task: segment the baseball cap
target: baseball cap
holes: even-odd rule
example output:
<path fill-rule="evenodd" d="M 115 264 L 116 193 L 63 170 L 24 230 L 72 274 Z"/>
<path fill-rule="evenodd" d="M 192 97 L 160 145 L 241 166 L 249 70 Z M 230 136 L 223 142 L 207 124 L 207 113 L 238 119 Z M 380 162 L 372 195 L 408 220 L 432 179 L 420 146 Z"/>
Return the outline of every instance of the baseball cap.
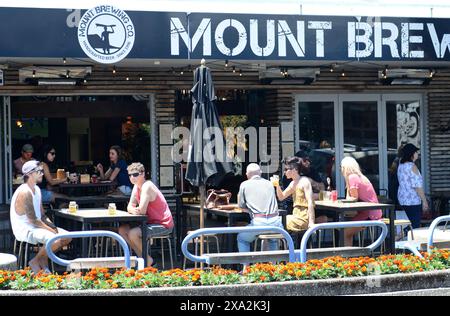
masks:
<path fill-rule="evenodd" d="M 34 149 L 32 145 L 30 144 L 25 144 L 24 146 L 23 144 L 22 151 L 23 152 L 29 152 L 33 153 L 34 151 Z"/>
<path fill-rule="evenodd" d="M 32 160 L 27 162 L 23 165 L 22 170 L 23 175 L 26 175 L 34 171 L 39 165 L 39 161 L 35 160 Z"/>

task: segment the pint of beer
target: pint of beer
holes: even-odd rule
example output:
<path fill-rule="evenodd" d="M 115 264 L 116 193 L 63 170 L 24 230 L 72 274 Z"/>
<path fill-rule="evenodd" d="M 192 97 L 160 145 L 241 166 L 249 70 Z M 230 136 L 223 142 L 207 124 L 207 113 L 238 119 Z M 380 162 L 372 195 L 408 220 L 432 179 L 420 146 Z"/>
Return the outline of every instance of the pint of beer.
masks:
<path fill-rule="evenodd" d="M 57 179 L 60 180 L 66 179 L 66 173 L 64 169 L 57 169 Z"/>
<path fill-rule="evenodd" d="M 274 175 L 271 177 L 271 181 L 274 186 L 279 186 L 279 177 L 278 175 Z"/>

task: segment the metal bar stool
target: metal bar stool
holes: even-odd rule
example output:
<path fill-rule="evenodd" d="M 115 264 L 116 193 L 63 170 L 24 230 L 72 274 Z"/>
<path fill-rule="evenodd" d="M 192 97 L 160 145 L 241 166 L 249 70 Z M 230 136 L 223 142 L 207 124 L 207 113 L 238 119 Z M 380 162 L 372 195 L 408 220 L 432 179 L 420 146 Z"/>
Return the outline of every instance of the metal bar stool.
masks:
<path fill-rule="evenodd" d="M 33 244 L 23 241 L 19 241 L 16 239 L 14 239 L 13 253 L 17 258 L 17 265 L 19 269 L 25 269 L 28 265 L 29 258 L 33 250 L 36 253 L 41 249 L 39 248 L 45 246 L 41 244 Z M 53 261 L 51 261 L 51 265 L 50 267 L 52 272 L 56 271 L 55 270 Z M 17 248 L 18 245 L 18 250 Z"/>
<path fill-rule="evenodd" d="M 317 233 L 318 244 L 318 248 L 321 248 L 322 242 L 322 231 L 323 233 L 323 238 L 325 241 L 326 234 L 326 230 L 318 230 Z M 336 247 L 336 242 L 335 233 L 334 229 L 329 229 L 329 230 L 331 233 L 332 240 L 333 246 L 333 248 Z"/>
<path fill-rule="evenodd" d="M 217 235 L 213 234 L 205 234 L 204 236 L 203 234 L 204 240 L 203 239 L 204 244 L 206 241 L 206 253 L 210 253 L 210 241 L 209 239 L 211 238 L 215 240 L 216 244 L 217 253 L 220 253 L 219 242 Z M 197 237 L 193 239 L 195 255 L 199 255 L 199 253 L 200 237 Z M 188 258 L 184 257 L 183 264 L 183 270 L 187 269 L 186 268 L 186 264 Z M 196 261 L 194 267 L 197 268 L 197 263 Z M 192 232 L 190 231 L 189 230 L 188 235 Z"/>
<path fill-rule="evenodd" d="M 409 227 L 411 234 L 411 239 L 414 240 L 414 236 L 412 224 L 410 221 L 411 220 L 402 219 L 398 219 L 400 220 L 394 220 L 394 225 L 395 227 L 400 226 L 405 226 Z M 381 221 L 387 225 L 389 225 L 390 221 L 389 218 L 382 218 Z M 404 231 L 405 230 L 401 229 L 401 236 L 403 240 L 405 237 Z M 383 242 L 381 246 L 381 252 L 384 252 L 385 242 Z"/>
<path fill-rule="evenodd" d="M 268 241 L 272 239 L 276 239 L 278 243 L 278 249 L 280 246 L 280 242 L 283 247 L 283 251 L 288 249 L 286 240 L 285 239 L 282 234 L 261 234 L 259 235 L 258 235 L 254 242 L 254 250 L 257 251 L 258 247 L 258 241 L 262 241 L 260 243 L 260 251 L 263 251 L 265 245 Z"/>
<path fill-rule="evenodd" d="M 164 241 L 165 239 L 168 243 L 168 247 L 171 265 L 171 269 L 175 268 L 174 267 L 173 263 L 172 246 L 171 237 L 172 239 L 172 234 L 166 234 L 168 235 L 153 236 L 147 240 L 147 248 L 149 249 L 149 253 L 151 253 L 151 249 L 152 241 L 154 240 L 158 240 L 160 241 L 161 249 L 162 261 L 162 265 L 163 271 L 165 268 Z"/>

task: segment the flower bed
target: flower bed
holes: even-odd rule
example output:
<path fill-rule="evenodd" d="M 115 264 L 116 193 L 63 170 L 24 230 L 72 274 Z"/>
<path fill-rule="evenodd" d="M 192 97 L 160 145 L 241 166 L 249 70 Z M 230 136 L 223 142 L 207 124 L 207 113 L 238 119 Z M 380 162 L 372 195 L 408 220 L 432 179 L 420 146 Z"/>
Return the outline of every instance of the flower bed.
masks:
<path fill-rule="evenodd" d="M 102 268 L 93 269 L 83 274 L 35 274 L 29 269 L 14 271 L 0 271 L 0 289 L 7 290 L 59 290 L 112 289 L 121 288 L 125 289 L 140 288 L 169 287 L 258 283 L 286 281 L 311 280 L 376 275 L 381 275 L 450 269 L 449 251 L 439 250 L 434 250 L 431 256 L 425 253 L 423 259 L 412 255 L 385 255 L 375 258 L 363 257 L 346 259 L 339 257 L 332 257 L 320 260 L 311 260 L 305 263 L 267 264 L 256 264 L 248 268 L 240 275 L 237 271 L 222 269 L 217 267 L 204 271 L 196 269 L 184 271 L 179 269 L 164 271 L 159 271 L 153 268 L 147 268 L 139 271 L 122 269 L 112 273 L 108 269 Z"/>

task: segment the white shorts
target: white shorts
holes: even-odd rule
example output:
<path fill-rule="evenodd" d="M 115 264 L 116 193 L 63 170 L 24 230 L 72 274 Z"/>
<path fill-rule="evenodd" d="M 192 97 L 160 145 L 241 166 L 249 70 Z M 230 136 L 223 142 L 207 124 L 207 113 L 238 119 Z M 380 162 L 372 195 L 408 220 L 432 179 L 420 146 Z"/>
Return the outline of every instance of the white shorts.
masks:
<path fill-rule="evenodd" d="M 43 244 L 45 245 L 47 241 L 48 240 L 56 235 L 57 234 L 53 233 L 46 229 L 39 228 L 35 228 L 35 229 L 29 231 L 27 237 L 27 242 L 33 244 Z M 66 233 L 69 232 L 61 228 L 57 227 L 58 233 Z"/>

